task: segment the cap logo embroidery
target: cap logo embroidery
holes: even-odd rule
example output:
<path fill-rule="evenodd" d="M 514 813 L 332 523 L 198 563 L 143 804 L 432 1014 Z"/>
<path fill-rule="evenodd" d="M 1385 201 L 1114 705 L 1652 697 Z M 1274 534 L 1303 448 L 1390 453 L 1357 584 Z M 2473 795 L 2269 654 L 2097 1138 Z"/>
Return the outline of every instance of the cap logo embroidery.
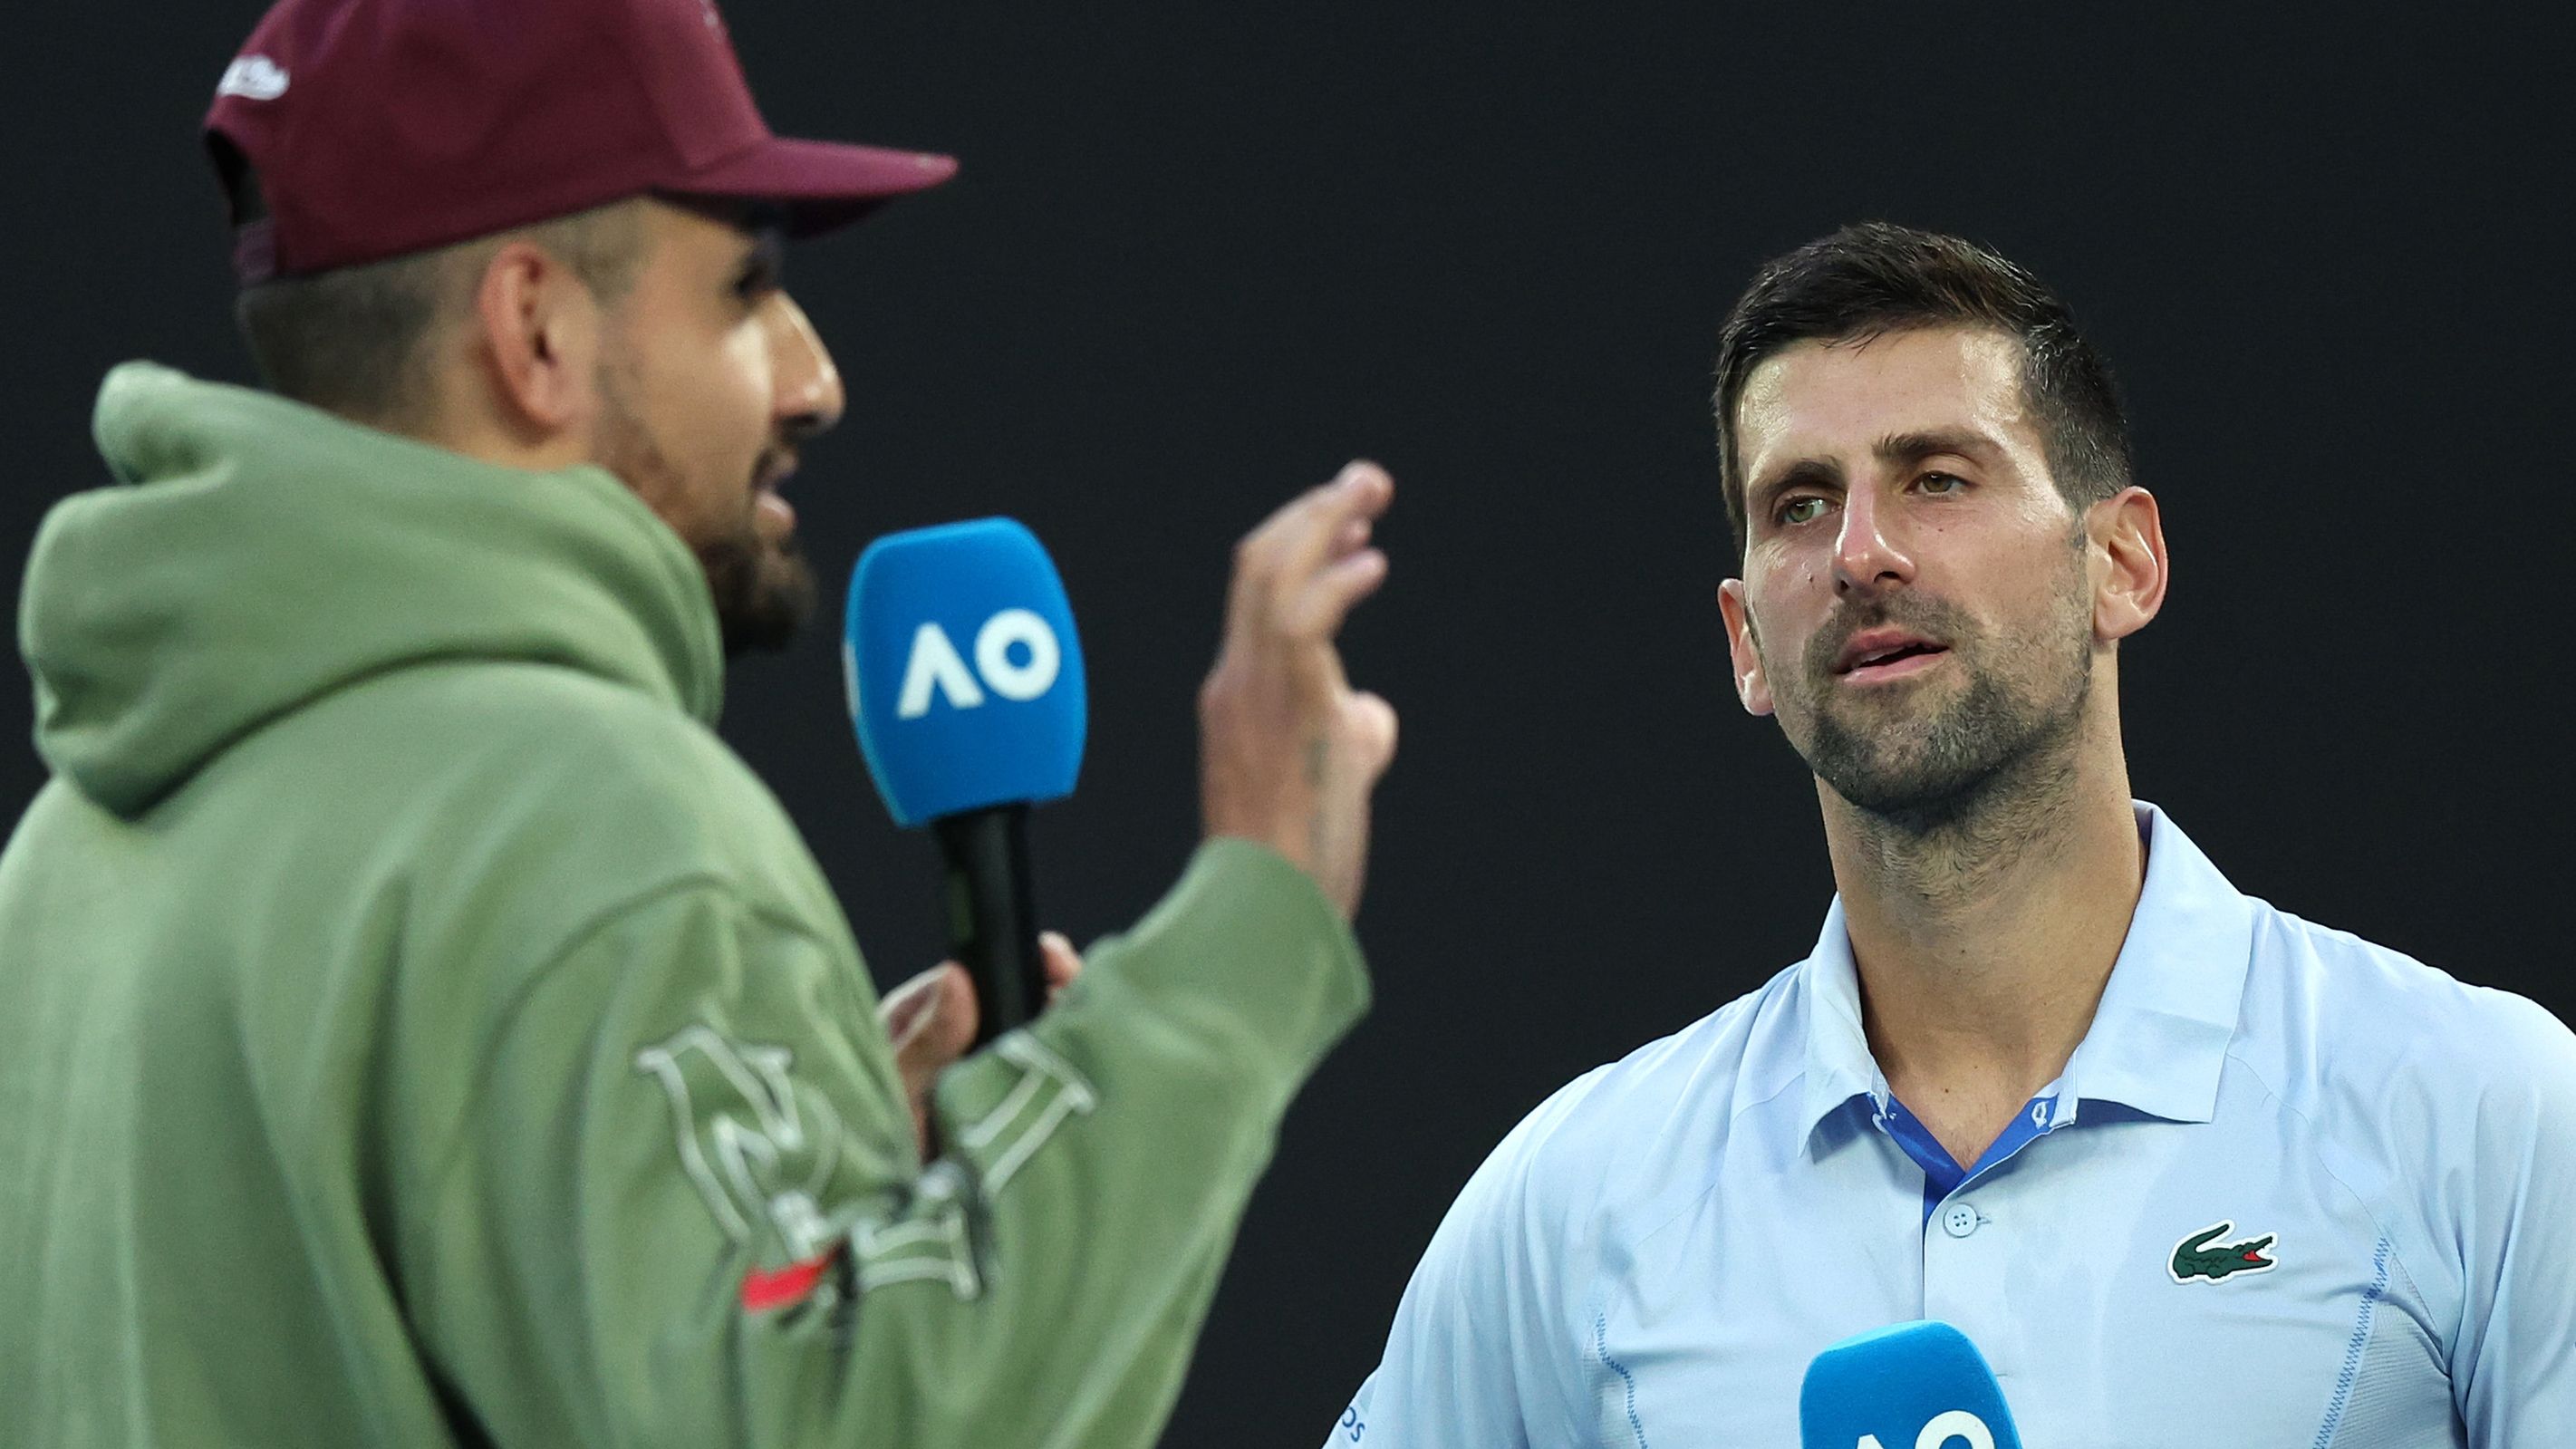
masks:
<path fill-rule="evenodd" d="M 2264 1234 L 2240 1242 L 2222 1243 L 2217 1240 L 2233 1234 L 2233 1221 L 2223 1221 L 2183 1239 L 2175 1248 L 2167 1269 L 2174 1282 L 2181 1284 L 2202 1278 L 2215 1283 L 2239 1274 L 2266 1272 L 2278 1266 L 2277 1260 L 2263 1254 L 2276 1240 L 2276 1235 Z"/>
<path fill-rule="evenodd" d="M 217 96 L 237 96 L 259 101 L 275 100 L 289 89 L 289 73 L 266 56 L 254 54 L 237 58 L 226 69 L 217 88 Z"/>

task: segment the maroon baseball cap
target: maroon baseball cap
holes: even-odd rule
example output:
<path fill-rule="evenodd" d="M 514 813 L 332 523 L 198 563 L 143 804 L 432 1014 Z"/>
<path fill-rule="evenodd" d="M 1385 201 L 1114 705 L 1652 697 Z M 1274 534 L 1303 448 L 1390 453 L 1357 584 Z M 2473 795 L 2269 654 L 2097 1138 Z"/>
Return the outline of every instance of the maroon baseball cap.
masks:
<path fill-rule="evenodd" d="M 790 232 L 802 236 L 855 221 L 887 198 L 940 184 L 957 169 L 948 156 L 774 137 L 758 113 L 713 0 L 277 0 L 224 74 L 205 122 L 207 141 L 234 207 L 236 269 L 246 283 L 380 260 L 538 222 L 646 192 L 776 202 Z M 244 212 L 237 184 L 244 163 L 254 170 L 265 215 Z"/>

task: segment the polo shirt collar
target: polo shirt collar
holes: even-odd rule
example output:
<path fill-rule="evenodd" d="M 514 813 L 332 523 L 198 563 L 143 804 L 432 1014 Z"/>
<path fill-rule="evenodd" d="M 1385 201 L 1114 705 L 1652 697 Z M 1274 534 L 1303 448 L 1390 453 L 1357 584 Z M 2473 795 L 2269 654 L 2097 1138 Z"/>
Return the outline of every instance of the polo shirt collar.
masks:
<path fill-rule="evenodd" d="M 2149 857 L 2144 889 L 2095 1018 L 2064 1073 L 2066 1102 L 2078 1109 L 2085 1100 L 2114 1102 L 2167 1121 L 2206 1122 L 2213 1118 L 2226 1056 L 2238 1027 L 2253 945 L 2254 903 L 2238 892 L 2160 808 L 2134 801 Z"/>
<path fill-rule="evenodd" d="M 1824 1119 L 1856 1098 L 1866 1097 L 1882 1108 L 1889 1091 L 1866 1042 L 1855 960 L 1850 947 L 1842 901 L 1838 893 L 1830 904 L 1813 951 L 1798 971 L 1798 986 L 1805 1017 L 1802 1128 L 1811 1136 Z"/>
<path fill-rule="evenodd" d="M 2160 809 L 2146 802 L 2132 802 L 2149 858 L 2143 890 L 2093 1022 L 2061 1078 L 2055 1127 L 2073 1123 L 2086 1100 L 2116 1103 L 2154 1117 L 2189 1123 L 2212 1119 L 2228 1047 L 2235 1034 L 2252 947 L 2254 908 Z M 1815 948 L 1797 973 L 1804 1019 L 1802 1124 L 1807 1134 L 1857 1096 L 1883 1106 L 1887 1090 L 1862 1028 L 1859 986 L 1839 895 L 1828 908 Z"/>

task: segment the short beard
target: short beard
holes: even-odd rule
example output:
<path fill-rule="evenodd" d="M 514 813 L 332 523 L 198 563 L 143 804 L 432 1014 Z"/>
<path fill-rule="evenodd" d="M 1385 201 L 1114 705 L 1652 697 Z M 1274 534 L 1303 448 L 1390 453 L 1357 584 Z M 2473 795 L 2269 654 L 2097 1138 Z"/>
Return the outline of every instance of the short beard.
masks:
<path fill-rule="evenodd" d="M 812 573 L 793 537 L 774 545 L 762 539 L 748 520 L 729 536 L 697 545 L 696 553 L 714 599 L 726 657 L 784 649 L 812 616 L 817 604 L 817 587 Z"/>
<path fill-rule="evenodd" d="M 2012 833 L 2037 825 L 2073 784 L 2073 745 L 2082 730 L 2092 679 L 2090 631 L 2081 626 L 2083 574 L 2078 553 L 2049 620 L 2027 635 L 1979 640 L 1961 615 L 1945 607 L 1906 598 L 1897 608 L 1877 607 L 1844 628 L 1819 631 L 1804 662 L 1809 680 L 1831 680 L 1833 657 L 1856 630 L 1891 621 L 1950 641 L 1952 663 L 1971 672 L 1961 695 L 1927 717 L 1864 731 L 1830 709 L 1830 682 L 1810 696 L 1810 739 L 1793 742 L 1813 773 L 1853 808 L 1873 818 L 1889 837 L 1916 840 Z M 2002 672 L 2017 660 L 2034 672 L 2017 680 Z M 1983 668 L 1970 663 L 1972 651 L 1989 661 Z"/>
<path fill-rule="evenodd" d="M 1921 838 L 1953 831 L 1967 821 L 1993 813 L 2006 797 L 2021 798 L 2060 774 L 2044 766 L 2062 758 L 2079 731 L 2090 688 L 2090 667 L 2078 668 L 2072 693 L 2050 703 L 2018 699 L 1988 672 L 1974 675 L 1961 699 L 1926 723 L 1918 753 L 1901 764 L 1885 757 L 1873 744 L 1830 716 L 1820 716 L 1805 754 L 1810 768 L 1852 807 L 1879 818 L 1898 835 Z"/>
<path fill-rule="evenodd" d="M 684 540 L 694 551 L 711 593 L 726 657 L 784 649 L 814 612 L 818 590 L 811 571 L 793 537 L 774 545 L 759 536 L 751 509 L 743 512 L 737 525 L 718 537 Z M 596 377 L 603 407 L 596 460 L 649 504 L 686 497 L 686 481 L 630 403 L 623 382 L 604 364 Z M 749 476 L 742 481 L 746 491 L 753 487 Z"/>

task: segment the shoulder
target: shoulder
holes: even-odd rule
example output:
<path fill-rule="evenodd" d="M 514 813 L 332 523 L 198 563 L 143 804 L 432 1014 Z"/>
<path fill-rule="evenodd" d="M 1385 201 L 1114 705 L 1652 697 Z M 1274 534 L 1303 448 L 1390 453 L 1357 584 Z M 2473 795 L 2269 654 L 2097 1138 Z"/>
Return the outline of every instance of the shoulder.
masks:
<path fill-rule="evenodd" d="M 754 775 L 710 729 L 674 705 L 643 691 L 570 668 L 523 662 L 463 661 L 405 668 L 372 687 L 347 691 L 342 726 L 386 768 L 403 770 L 460 798 L 483 792 L 506 795 L 538 809 L 572 808 L 593 821 L 613 820 L 651 842 L 673 832 L 698 838 L 733 813 L 776 804 Z"/>
<path fill-rule="evenodd" d="M 676 705 L 636 687 L 573 668 L 523 661 L 472 660 L 409 667 L 387 678 L 388 708 L 418 712 L 463 735 L 446 741 L 453 745 L 477 738 L 562 768 L 587 768 L 602 774 L 631 774 L 639 770 L 693 770 L 717 759 L 732 760 L 729 752 L 706 726 Z"/>
<path fill-rule="evenodd" d="M 1783 1035 L 1799 973 L 1793 966 L 1762 988 L 1675 1032 L 1583 1074 L 1552 1093 L 1510 1131 L 1469 1179 L 1435 1230 L 1403 1293 L 1379 1368 L 1363 1386 L 1352 1412 L 1381 1435 L 1429 1434 L 1440 1442 L 1570 1440 L 1583 1422 L 1601 1285 L 1620 1281 L 1633 1259 L 1632 1246 L 1714 1186 L 1733 1121 L 1749 1097 L 1765 1102 L 1791 1085 L 1771 1082 L 1763 1047 Z"/>
<path fill-rule="evenodd" d="M 2576 1033 L 2543 1006 L 2517 994 L 2464 982 L 2409 955 L 2258 904 L 2252 969 L 2233 1060 L 2252 1071 L 2271 1097 L 2302 1120 L 2326 1167 L 2394 1225 L 2418 1270 L 2438 1264 L 2442 1278 L 2470 1270 L 2456 1255 L 2478 1236 L 2473 1224 L 2513 1209 L 2546 1176 L 2576 1187 Z"/>
<path fill-rule="evenodd" d="M 2301 1087 L 2429 1095 L 2471 1107 L 2502 1094 L 2553 1096 L 2576 1102 L 2576 1034 L 2539 1003 L 2510 992 L 2472 984 L 2396 950 L 2257 902 L 2244 1027 L 2236 1052 L 2286 1096 L 2298 1096 Z"/>
<path fill-rule="evenodd" d="M 747 766 L 705 725 L 662 698 L 570 668 L 534 663 L 469 660 L 411 666 L 341 692 L 297 717 L 274 743 L 315 796 L 369 817 L 350 823 L 403 865 L 419 924 L 481 935 L 485 917 L 508 917 L 514 938 L 532 950 L 627 902 L 688 881 L 732 891 L 754 910 L 809 921 L 826 936 L 840 933 L 837 907 L 785 810 Z"/>

